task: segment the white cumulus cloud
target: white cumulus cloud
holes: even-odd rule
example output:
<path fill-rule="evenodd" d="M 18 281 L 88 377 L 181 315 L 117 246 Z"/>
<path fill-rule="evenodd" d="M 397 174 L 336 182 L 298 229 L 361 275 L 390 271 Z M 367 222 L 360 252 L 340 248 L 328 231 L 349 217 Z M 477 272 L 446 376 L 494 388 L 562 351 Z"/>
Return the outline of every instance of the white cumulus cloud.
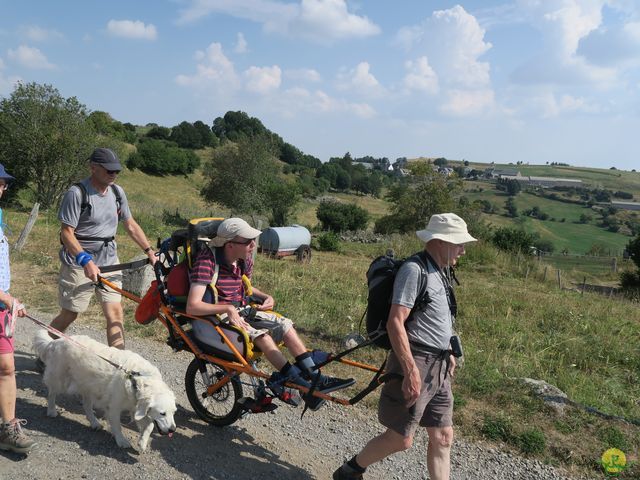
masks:
<path fill-rule="evenodd" d="M 597 42 L 598 32 L 603 23 L 603 9 L 606 5 L 615 6 L 615 2 L 608 0 L 547 0 L 543 2 L 532 0 L 518 0 L 518 6 L 528 15 L 530 23 L 538 29 L 542 37 L 541 49 L 535 57 L 529 59 L 513 72 L 512 78 L 515 82 L 525 84 L 565 84 L 588 83 L 596 84 L 601 88 L 614 85 L 619 71 L 605 64 L 612 62 L 601 62 L 601 66 L 590 62 L 589 58 L 579 53 L 581 43 L 590 37 Z"/>
<path fill-rule="evenodd" d="M 21 81 L 20 77 L 14 76 L 5 76 L 3 71 L 4 67 L 4 61 L 0 57 L 0 95 L 7 95 L 11 93 L 18 82 Z"/>
<path fill-rule="evenodd" d="M 422 56 L 414 61 L 409 60 L 405 62 L 405 67 L 407 71 L 403 81 L 404 86 L 409 90 L 419 91 L 430 94 L 434 94 L 438 92 L 439 88 L 438 79 L 437 75 L 430 65 L 426 56 Z"/>
<path fill-rule="evenodd" d="M 303 88 L 297 87 L 285 91 L 281 99 L 280 112 L 285 116 L 292 117 L 298 114 L 300 111 L 315 114 L 319 113 L 330 114 L 349 114 L 360 118 L 367 119 L 374 117 L 376 113 L 375 109 L 366 103 L 356 102 L 350 102 L 344 99 L 335 98 L 321 90 L 316 90 L 312 92 Z"/>
<path fill-rule="evenodd" d="M 478 90 L 449 90 L 447 93 L 447 98 L 445 103 L 439 109 L 444 113 L 453 116 L 475 116 L 490 110 L 494 104 L 494 92 L 490 89 L 480 89 Z"/>
<path fill-rule="evenodd" d="M 239 81 L 233 64 L 225 55 L 220 43 L 213 42 L 209 45 L 205 51 L 198 51 L 195 53 L 196 67 L 196 72 L 190 75 L 182 74 L 178 75 L 175 80 L 177 84 L 187 87 L 208 88 L 220 87 L 226 90 L 231 89 L 235 89 L 239 87 Z"/>
<path fill-rule="evenodd" d="M 35 69 L 54 69 L 55 65 L 49 62 L 46 56 L 37 48 L 24 45 L 20 45 L 17 49 L 9 49 L 7 52 L 7 57 L 11 60 L 26 68 Z"/>
<path fill-rule="evenodd" d="M 378 96 L 384 93 L 385 90 L 376 78 L 370 71 L 370 64 L 367 62 L 360 62 L 356 67 L 348 71 L 339 73 L 338 76 L 338 88 L 342 90 L 349 90 L 365 96 Z"/>
<path fill-rule="evenodd" d="M 298 69 L 289 69 L 285 70 L 284 75 L 288 78 L 295 80 L 309 82 L 319 82 L 323 79 L 320 74 L 317 70 L 310 68 L 302 68 Z"/>
<path fill-rule="evenodd" d="M 457 5 L 450 9 L 436 11 L 419 25 L 404 27 L 396 34 L 396 39 L 408 50 L 427 57 L 430 65 L 437 75 L 442 84 L 452 84 L 465 87 L 474 87 L 485 86 L 490 83 L 490 66 L 488 62 L 480 61 L 480 57 L 493 46 L 484 40 L 485 31 L 479 24 L 475 17 L 467 12 L 462 6 Z"/>
<path fill-rule="evenodd" d="M 282 71 L 277 65 L 270 67 L 259 67 L 253 66 L 247 69 L 243 74 L 246 82 L 244 87 L 251 92 L 261 94 L 267 94 L 276 90 L 280 87 Z"/>
<path fill-rule="evenodd" d="M 110 20 L 107 25 L 107 32 L 112 36 L 132 39 L 155 40 L 157 37 L 157 32 L 156 27 L 152 24 L 146 25 L 143 21 L 121 20 Z"/>
<path fill-rule="evenodd" d="M 64 35 L 58 31 L 53 29 L 46 29 L 36 25 L 30 25 L 21 28 L 21 33 L 29 40 L 33 42 L 41 42 L 54 39 L 60 39 L 64 37 Z"/>
<path fill-rule="evenodd" d="M 224 14 L 260 23 L 266 32 L 289 35 L 320 43 L 328 43 L 347 38 L 364 38 L 380 33 L 380 28 L 366 17 L 350 13 L 345 0 L 302 0 L 298 3 L 283 3 L 272 0 L 191 0 L 186 8 L 179 13 L 178 24 L 185 24 L 215 13 Z"/>

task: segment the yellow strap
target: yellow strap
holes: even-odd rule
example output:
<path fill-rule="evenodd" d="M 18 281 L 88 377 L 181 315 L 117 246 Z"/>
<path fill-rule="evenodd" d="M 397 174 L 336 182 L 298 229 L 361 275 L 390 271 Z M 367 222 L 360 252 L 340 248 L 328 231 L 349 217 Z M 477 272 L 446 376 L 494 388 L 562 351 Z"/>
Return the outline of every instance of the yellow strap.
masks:
<path fill-rule="evenodd" d="M 214 273 L 210 286 L 212 289 L 214 296 L 214 303 L 217 304 L 218 302 L 218 290 L 216 286 L 217 281 L 219 274 L 219 266 L 216 262 L 214 269 Z"/>
<path fill-rule="evenodd" d="M 245 275 L 243 273 L 242 278 L 242 280 L 245 292 L 245 295 L 248 296 L 252 295 L 252 287 L 250 279 Z"/>

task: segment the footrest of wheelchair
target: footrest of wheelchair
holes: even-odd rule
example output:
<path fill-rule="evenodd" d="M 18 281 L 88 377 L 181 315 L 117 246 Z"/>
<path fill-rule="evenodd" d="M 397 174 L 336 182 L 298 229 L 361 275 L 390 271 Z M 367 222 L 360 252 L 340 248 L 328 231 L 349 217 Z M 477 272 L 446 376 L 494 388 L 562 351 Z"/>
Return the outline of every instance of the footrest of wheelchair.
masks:
<path fill-rule="evenodd" d="M 249 397 L 242 397 L 236 401 L 245 411 L 253 413 L 260 413 L 271 412 L 277 409 L 279 406 L 271 402 L 271 397 L 267 397 L 261 401 L 257 401 L 256 399 Z"/>

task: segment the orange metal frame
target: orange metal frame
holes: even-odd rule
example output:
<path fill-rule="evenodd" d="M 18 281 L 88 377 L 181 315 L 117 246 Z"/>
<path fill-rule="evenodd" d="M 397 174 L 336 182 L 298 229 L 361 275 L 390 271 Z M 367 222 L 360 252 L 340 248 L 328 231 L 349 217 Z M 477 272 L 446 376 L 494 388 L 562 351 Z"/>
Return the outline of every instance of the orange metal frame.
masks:
<path fill-rule="evenodd" d="M 202 321 L 212 324 L 211 320 L 177 311 L 163 304 L 160 308 L 160 319 L 168 329 L 167 321 L 188 346 L 190 350 L 198 359 L 218 365 L 230 374 L 221 379 L 214 385 L 209 386 L 207 393 L 212 395 L 229 381 L 233 374 L 245 374 L 259 378 L 268 379 L 270 375 L 253 368 L 236 348 L 219 326 L 214 323 L 214 327 L 225 343 L 233 353 L 236 361 L 228 361 L 203 352 L 187 334 L 176 319 L 176 315 L 189 318 L 196 321 Z M 98 277 L 99 281 L 104 285 L 110 288 L 136 303 L 140 303 L 143 299 L 124 290 L 103 277 Z M 351 366 L 378 373 L 378 368 L 371 365 L 341 358 L 335 361 Z M 311 395 L 346 406 L 350 405 L 349 400 L 315 391 Z M 295 389 L 304 393 L 308 393 L 309 389 L 303 386 L 289 382 L 285 386 Z"/>

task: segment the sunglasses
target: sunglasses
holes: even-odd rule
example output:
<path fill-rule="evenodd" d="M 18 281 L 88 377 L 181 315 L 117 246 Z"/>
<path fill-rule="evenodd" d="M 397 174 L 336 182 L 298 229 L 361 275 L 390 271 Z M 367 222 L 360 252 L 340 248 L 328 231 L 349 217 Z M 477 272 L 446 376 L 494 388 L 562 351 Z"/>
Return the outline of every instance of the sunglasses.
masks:
<path fill-rule="evenodd" d="M 248 245 L 256 239 L 248 239 L 244 241 L 229 241 L 228 243 L 236 244 L 240 245 L 244 245 L 244 246 Z"/>
<path fill-rule="evenodd" d="M 104 167 L 102 167 L 107 173 L 111 175 L 115 174 L 119 174 L 120 172 L 120 170 L 109 170 Z"/>
<path fill-rule="evenodd" d="M 0 190 L 2 190 L 3 191 L 8 189 L 9 188 L 9 184 L 5 184 L 7 183 L 3 184 L 0 184 Z"/>

